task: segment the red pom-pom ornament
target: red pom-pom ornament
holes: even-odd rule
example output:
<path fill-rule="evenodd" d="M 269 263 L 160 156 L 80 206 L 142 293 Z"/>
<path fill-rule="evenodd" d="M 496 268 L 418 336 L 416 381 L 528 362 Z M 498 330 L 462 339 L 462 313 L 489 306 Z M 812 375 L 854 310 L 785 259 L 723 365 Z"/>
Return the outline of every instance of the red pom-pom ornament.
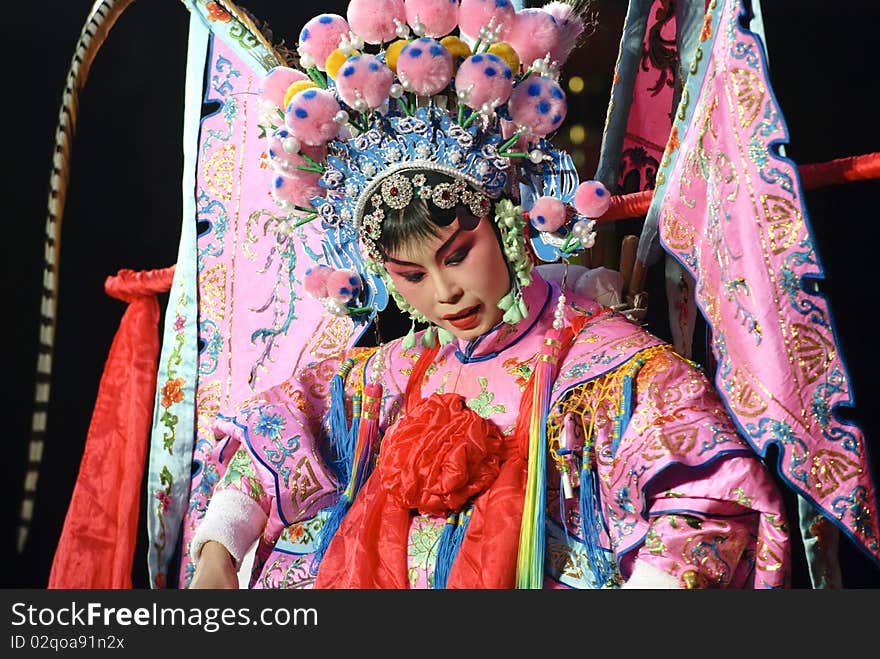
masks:
<path fill-rule="evenodd" d="M 301 166 L 310 166 L 311 164 L 302 154 L 319 164 L 326 156 L 326 145 L 313 146 L 302 144 L 287 127 L 282 127 L 273 132 L 268 139 L 268 147 L 267 152 L 271 166 L 278 172 L 288 176 L 295 176 L 304 171 L 297 168 Z"/>
<path fill-rule="evenodd" d="M 407 22 L 412 28 L 420 24 L 424 31 L 420 36 L 425 36 L 437 38 L 447 35 L 457 26 L 459 15 L 459 5 L 458 0 L 405 0 L 405 9 Z"/>
<path fill-rule="evenodd" d="M 513 77 L 511 69 L 503 59 L 493 53 L 482 53 L 470 56 L 460 64 L 455 79 L 455 86 L 461 100 L 469 107 L 476 110 L 480 110 L 484 104 L 488 103 L 495 107 L 507 101 L 513 88 Z"/>
<path fill-rule="evenodd" d="M 273 172 L 270 190 L 272 196 L 277 205 L 287 211 L 294 211 L 298 207 L 310 207 L 312 198 L 324 196 L 326 190 L 318 183 L 321 173 L 301 172 L 289 176 Z"/>
<path fill-rule="evenodd" d="M 351 270 L 335 270 L 328 275 L 326 281 L 327 297 L 333 299 L 342 304 L 346 304 L 351 301 L 359 295 L 363 287 L 361 278 L 357 273 Z"/>
<path fill-rule="evenodd" d="M 515 8 L 510 0 L 462 0 L 459 10 L 459 29 L 462 36 L 472 41 L 480 38 L 480 28 L 492 26 L 493 30 L 500 28 L 497 33 L 499 41 L 505 41 L 508 34 L 513 27 L 516 14 Z"/>
<path fill-rule="evenodd" d="M 532 65 L 535 60 L 544 58 L 548 53 L 558 52 L 560 37 L 560 30 L 554 18 L 549 14 L 541 9 L 530 8 L 518 11 L 512 28 L 506 38 L 507 43 L 514 47 L 521 61 L 526 68 Z"/>
<path fill-rule="evenodd" d="M 332 268 L 324 265 L 316 265 L 306 270 L 304 278 L 304 288 L 308 294 L 317 299 L 322 299 L 327 297 L 327 281 L 329 276 L 334 272 Z"/>
<path fill-rule="evenodd" d="M 271 69 L 267 73 L 261 80 L 258 91 L 261 99 L 270 101 L 280 108 L 284 107 L 284 99 L 285 93 L 289 86 L 295 82 L 303 80 L 309 80 L 309 77 L 301 71 L 287 67 L 279 66 Z"/>

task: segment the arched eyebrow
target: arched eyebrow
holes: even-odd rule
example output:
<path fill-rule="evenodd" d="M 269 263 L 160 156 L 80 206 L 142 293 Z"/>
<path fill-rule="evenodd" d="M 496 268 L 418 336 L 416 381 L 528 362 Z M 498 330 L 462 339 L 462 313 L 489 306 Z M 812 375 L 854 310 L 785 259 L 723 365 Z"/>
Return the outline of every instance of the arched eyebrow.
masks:
<path fill-rule="evenodd" d="M 462 231 L 460 227 L 436 250 L 435 254 L 440 254 L 450 246 Z M 385 254 L 385 260 L 400 266 L 417 267 L 422 267 L 417 264 L 410 262 L 399 260 Z"/>

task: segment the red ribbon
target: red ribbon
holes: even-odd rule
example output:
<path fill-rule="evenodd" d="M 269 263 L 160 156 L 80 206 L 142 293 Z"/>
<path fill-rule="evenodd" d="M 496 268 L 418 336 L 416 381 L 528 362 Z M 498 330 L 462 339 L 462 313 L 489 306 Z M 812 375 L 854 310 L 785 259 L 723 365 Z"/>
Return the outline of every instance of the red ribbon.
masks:
<path fill-rule="evenodd" d="M 170 290 L 174 271 L 174 266 L 165 269 L 139 272 L 122 270 L 105 281 L 105 291 L 111 296 L 129 303 L 112 343 L 101 380 L 77 479 L 49 576 L 48 588 L 69 589 L 126 589 L 132 587 L 131 570 L 136 545 L 141 484 L 151 423 L 159 349 L 158 325 L 160 308 L 155 294 Z"/>

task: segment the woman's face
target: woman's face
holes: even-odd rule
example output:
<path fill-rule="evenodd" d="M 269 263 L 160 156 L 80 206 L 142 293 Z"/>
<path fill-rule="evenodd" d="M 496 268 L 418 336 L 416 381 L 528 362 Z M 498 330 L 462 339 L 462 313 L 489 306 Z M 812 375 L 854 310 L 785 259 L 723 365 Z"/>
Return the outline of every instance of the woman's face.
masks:
<path fill-rule="evenodd" d="M 499 301 L 510 289 L 511 283 L 508 268 L 490 221 L 484 218 L 471 231 L 461 230 L 458 218 L 448 226 L 440 228 L 437 238 L 430 240 L 412 240 L 386 256 L 385 265 L 396 288 L 413 307 L 436 325 L 449 331 L 459 339 L 472 340 L 485 333 L 501 321 L 504 312 L 497 305 Z"/>

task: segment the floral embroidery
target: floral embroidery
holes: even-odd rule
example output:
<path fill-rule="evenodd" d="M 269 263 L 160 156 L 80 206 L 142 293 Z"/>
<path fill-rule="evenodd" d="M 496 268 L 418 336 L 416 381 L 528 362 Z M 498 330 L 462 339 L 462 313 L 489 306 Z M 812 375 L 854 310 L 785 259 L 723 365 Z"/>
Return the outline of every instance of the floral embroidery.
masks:
<path fill-rule="evenodd" d="M 495 396 L 493 393 L 487 391 L 488 383 L 488 379 L 484 377 L 478 377 L 481 390 L 480 394 L 476 397 L 467 401 L 467 406 L 481 416 L 485 418 L 490 418 L 493 414 L 506 412 L 506 406 L 503 404 L 491 404 Z"/>
<path fill-rule="evenodd" d="M 408 575 L 410 586 L 417 587 L 420 576 L 425 577 L 429 588 L 433 587 L 434 567 L 436 560 L 437 545 L 442 531 L 442 526 L 435 524 L 427 517 L 420 516 L 413 521 L 410 534 L 410 543 L 408 548 L 409 564 L 409 571 Z"/>
<path fill-rule="evenodd" d="M 183 399 L 184 395 L 182 388 L 185 383 L 185 378 L 177 378 L 175 379 L 169 379 L 163 387 L 161 391 L 161 405 L 166 408 L 170 407 L 174 403 L 180 402 Z"/>
<path fill-rule="evenodd" d="M 259 417 L 253 426 L 253 431 L 257 434 L 262 435 L 274 440 L 279 439 L 285 427 L 285 422 L 283 417 L 278 413 L 273 414 L 264 410 L 260 410 Z"/>
<path fill-rule="evenodd" d="M 222 485 L 217 488 L 221 489 L 230 484 L 235 484 L 258 503 L 265 497 L 265 492 L 258 475 L 245 449 L 239 448 L 232 458 L 222 479 Z"/>
<path fill-rule="evenodd" d="M 208 12 L 208 17 L 210 21 L 230 22 L 232 19 L 231 15 L 215 1 L 207 2 L 205 6 Z"/>

